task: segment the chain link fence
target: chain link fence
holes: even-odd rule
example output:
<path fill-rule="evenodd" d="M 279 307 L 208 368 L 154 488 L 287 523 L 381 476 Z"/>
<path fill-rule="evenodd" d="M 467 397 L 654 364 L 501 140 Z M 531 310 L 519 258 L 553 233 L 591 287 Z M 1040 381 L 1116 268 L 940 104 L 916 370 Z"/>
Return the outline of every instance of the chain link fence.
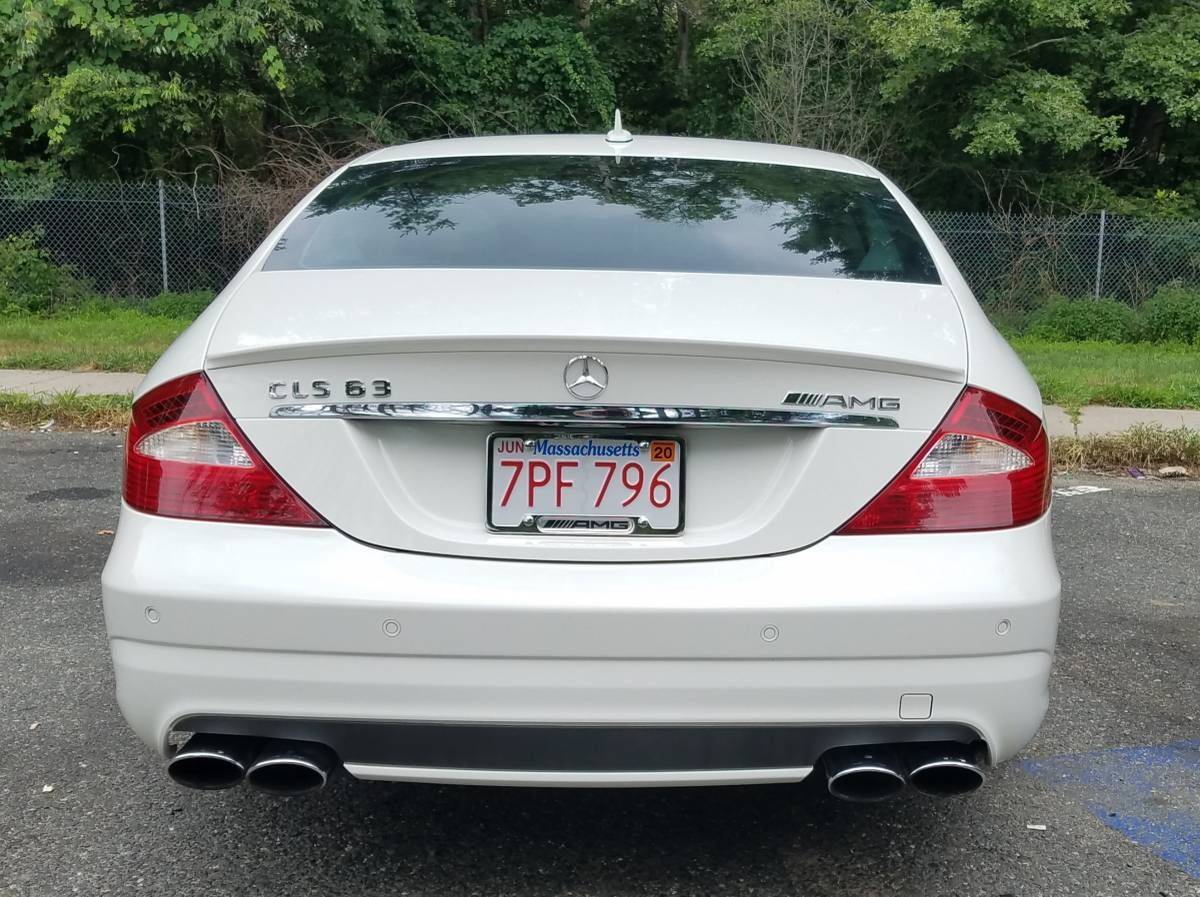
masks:
<path fill-rule="evenodd" d="M 238 246 L 224 239 L 223 212 L 229 211 L 222 202 L 219 189 L 208 184 L 194 187 L 158 182 L 115 182 L 21 179 L 0 179 L 0 237 L 33 231 L 41 247 L 58 263 L 71 266 L 102 294 L 131 297 L 149 297 L 166 291 L 183 292 L 200 289 L 218 289 L 232 276 L 252 247 Z"/>
<path fill-rule="evenodd" d="M 162 292 L 221 288 L 253 248 L 262 228 L 212 185 L 191 186 L 159 182 L 132 183 L 0 179 L 0 237 L 32 230 L 56 261 L 72 266 L 104 294 L 145 298 Z M 1102 213 L 1063 217 L 935 212 L 927 216 L 987 311 L 997 317 L 1020 317 L 1055 295 L 1108 297 L 1136 305 L 1167 283 L 1200 284 L 1200 221 L 1117 217 Z"/>
<path fill-rule="evenodd" d="M 1200 285 L 1200 221 L 1113 216 L 1105 213 L 1058 217 L 1044 216 L 962 213 L 933 213 L 926 215 L 985 309 L 995 316 L 1016 316 L 1028 313 L 1052 296 L 1111 298 L 1136 306 L 1165 284 Z"/>

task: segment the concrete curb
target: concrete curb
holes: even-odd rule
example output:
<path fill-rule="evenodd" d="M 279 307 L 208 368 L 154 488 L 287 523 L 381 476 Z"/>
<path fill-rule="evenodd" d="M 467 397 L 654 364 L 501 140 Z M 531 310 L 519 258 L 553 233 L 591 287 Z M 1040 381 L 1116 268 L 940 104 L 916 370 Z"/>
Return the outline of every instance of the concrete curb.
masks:
<path fill-rule="evenodd" d="M 49 396 L 54 394 L 74 392 L 79 395 L 119 395 L 133 392 L 144 377 L 142 373 L 79 372 L 44 370 L 0 369 L 0 392 L 16 392 L 36 396 Z"/>
<path fill-rule="evenodd" d="M 1063 408 L 1051 405 L 1046 407 L 1047 428 L 1051 436 L 1089 436 L 1121 432 L 1136 424 L 1158 424 L 1168 429 L 1183 427 L 1200 430 L 1200 410 L 1147 409 L 1088 406 L 1082 409 L 1080 420 L 1077 428 Z M 0 369 L 0 391 L 17 392 L 37 396 L 47 396 L 59 393 L 75 392 L 79 395 L 124 394 L 133 392 L 145 376 L 139 373 L 79 372 L 41 370 Z"/>
<path fill-rule="evenodd" d="M 1100 406 L 1082 407 L 1078 426 L 1074 425 L 1066 411 L 1059 406 L 1046 406 L 1047 430 L 1051 436 L 1085 436 L 1102 435 L 1122 432 L 1137 424 L 1158 424 L 1168 430 L 1183 427 L 1200 430 L 1200 411 L 1194 410 L 1149 409 Z"/>

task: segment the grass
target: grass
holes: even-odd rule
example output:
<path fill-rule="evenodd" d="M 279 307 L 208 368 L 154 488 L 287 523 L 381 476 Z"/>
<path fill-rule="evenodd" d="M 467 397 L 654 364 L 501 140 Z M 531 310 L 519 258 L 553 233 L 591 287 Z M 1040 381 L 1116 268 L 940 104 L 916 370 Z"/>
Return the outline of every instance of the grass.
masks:
<path fill-rule="evenodd" d="M 61 393 L 43 397 L 0 391 L 0 426 L 28 429 L 39 427 L 52 420 L 56 429 L 120 429 L 128 424 L 131 395 L 93 395 L 83 396 L 72 393 Z"/>
<path fill-rule="evenodd" d="M 1009 339 L 1037 381 L 1046 401 L 1072 410 L 1090 404 L 1153 408 L 1200 408 L 1200 347 L 1182 345 L 1116 344 L 1093 342 L 1059 342 L 1015 335 Z M 129 308 L 94 307 L 48 317 L 30 315 L 0 316 L 0 368 L 31 368 L 145 372 L 189 322 L 187 318 L 158 316 Z"/>
<path fill-rule="evenodd" d="M 1135 467 L 1151 470 L 1164 466 L 1186 466 L 1193 474 L 1200 463 L 1200 431 L 1187 428 L 1166 429 L 1158 425 L 1137 425 L 1121 433 L 1083 437 L 1068 436 L 1052 439 L 1052 455 L 1056 468 L 1101 470 Z"/>
<path fill-rule="evenodd" d="M 28 315 L 0 316 L 0 368 L 26 368 L 144 372 L 190 322 L 184 319 L 150 316 L 133 309 L 98 309 L 48 317 Z"/>
<path fill-rule="evenodd" d="M 1200 349 L 1182 344 L 1117 344 L 1093 342 L 1052 342 L 1029 337 L 1011 337 L 1010 341 L 1038 383 L 1045 402 L 1075 409 L 1090 404 L 1148 408 L 1200 408 Z"/>

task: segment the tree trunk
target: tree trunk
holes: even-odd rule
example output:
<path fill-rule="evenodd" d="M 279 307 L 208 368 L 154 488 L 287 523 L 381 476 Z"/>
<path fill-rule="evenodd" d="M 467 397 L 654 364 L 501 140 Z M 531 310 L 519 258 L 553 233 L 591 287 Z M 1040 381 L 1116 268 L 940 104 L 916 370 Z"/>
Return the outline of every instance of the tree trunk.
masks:
<path fill-rule="evenodd" d="M 677 71 L 681 95 L 686 98 L 688 91 L 689 64 L 690 54 L 690 34 L 691 22 L 689 12 L 681 2 L 677 7 Z"/>
<path fill-rule="evenodd" d="M 481 42 L 486 41 L 488 35 L 489 23 L 488 0 L 478 0 L 476 7 L 476 15 L 479 25 L 479 38 Z"/>
<path fill-rule="evenodd" d="M 1161 103 L 1153 102 L 1138 109 L 1135 117 L 1134 130 L 1134 145 L 1142 150 L 1151 164 L 1158 164 L 1167 125 L 1166 113 Z"/>

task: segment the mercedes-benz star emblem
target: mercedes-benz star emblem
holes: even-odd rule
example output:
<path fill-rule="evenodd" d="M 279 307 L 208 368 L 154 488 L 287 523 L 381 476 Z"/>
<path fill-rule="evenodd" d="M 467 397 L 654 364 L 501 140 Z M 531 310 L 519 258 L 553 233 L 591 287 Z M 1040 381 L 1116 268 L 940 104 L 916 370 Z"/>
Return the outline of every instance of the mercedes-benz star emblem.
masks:
<path fill-rule="evenodd" d="M 590 400 L 600 395 L 608 385 L 608 370 L 604 363 L 593 355 L 580 355 L 570 359 L 564 370 L 564 384 L 569 393 L 579 399 Z"/>

